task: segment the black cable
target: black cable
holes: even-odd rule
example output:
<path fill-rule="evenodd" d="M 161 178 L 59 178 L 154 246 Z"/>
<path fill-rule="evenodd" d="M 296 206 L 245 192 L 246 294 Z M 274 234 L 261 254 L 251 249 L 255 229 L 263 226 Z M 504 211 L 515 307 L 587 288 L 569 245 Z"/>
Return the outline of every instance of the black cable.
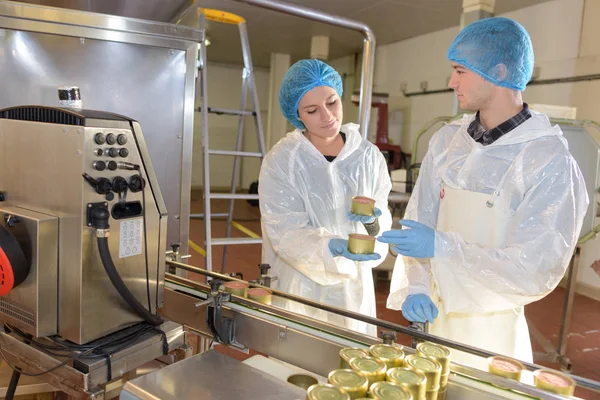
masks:
<path fill-rule="evenodd" d="M 142 210 L 143 226 L 144 248 L 145 261 L 146 281 L 147 294 L 148 306 L 149 311 L 152 312 L 151 299 L 150 293 L 149 274 L 148 248 L 147 241 L 146 211 L 145 186 L 142 182 Z M 138 166 L 137 165 L 140 177 L 144 183 L 144 181 Z M 158 285 L 156 288 L 158 294 Z M 158 308 L 156 308 L 156 312 L 158 312 Z M 160 251 L 160 249 L 157 250 Z"/>
<path fill-rule="evenodd" d="M 12 372 L 11 378 L 5 397 L 6 400 L 13 400 L 16 390 L 21 374 L 21 370 L 19 369 L 13 369 L 13 374 Z"/>

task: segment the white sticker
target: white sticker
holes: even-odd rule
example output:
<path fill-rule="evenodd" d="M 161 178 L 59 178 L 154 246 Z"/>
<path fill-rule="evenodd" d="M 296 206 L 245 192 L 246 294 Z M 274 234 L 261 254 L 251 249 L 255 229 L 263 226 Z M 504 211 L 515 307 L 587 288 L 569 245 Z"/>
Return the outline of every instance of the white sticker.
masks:
<path fill-rule="evenodd" d="M 141 218 L 129 220 L 120 222 L 120 237 L 119 258 L 124 258 L 141 254 L 142 252 L 143 219 Z"/>

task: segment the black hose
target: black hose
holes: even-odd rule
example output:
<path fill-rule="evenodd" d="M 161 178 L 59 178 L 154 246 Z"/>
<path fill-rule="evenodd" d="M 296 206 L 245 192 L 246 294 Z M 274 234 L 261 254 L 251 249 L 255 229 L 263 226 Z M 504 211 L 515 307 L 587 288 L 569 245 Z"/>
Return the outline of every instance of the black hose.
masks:
<path fill-rule="evenodd" d="M 159 325 L 163 323 L 163 320 L 158 316 L 153 314 L 142 305 L 134 296 L 127 287 L 120 276 L 113 262 L 110 252 L 107 238 L 98 237 L 97 241 L 99 252 L 104 268 L 114 287 L 126 303 L 141 317 L 147 322 L 153 325 Z"/>

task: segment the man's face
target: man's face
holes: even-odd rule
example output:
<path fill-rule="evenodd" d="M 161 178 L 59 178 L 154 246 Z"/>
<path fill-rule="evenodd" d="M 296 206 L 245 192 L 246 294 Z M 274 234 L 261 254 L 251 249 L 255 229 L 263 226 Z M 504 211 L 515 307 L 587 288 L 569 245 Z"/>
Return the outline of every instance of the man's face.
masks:
<path fill-rule="evenodd" d="M 465 110 L 476 111 L 480 110 L 489 104 L 494 92 L 494 85 L 478 74 L 456 63 L 452 63 L 453 72 L 450 80 L 448 86 L 455 91 L 461 108 Z"/>

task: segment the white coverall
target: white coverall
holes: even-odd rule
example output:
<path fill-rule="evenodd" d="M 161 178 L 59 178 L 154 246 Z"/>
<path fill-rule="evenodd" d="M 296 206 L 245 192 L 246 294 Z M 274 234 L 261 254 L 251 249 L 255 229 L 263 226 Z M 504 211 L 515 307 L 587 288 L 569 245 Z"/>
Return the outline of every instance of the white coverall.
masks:
<path fill-rule="evenodd" d="M 565 273 L 579 236 L 589 201 L 582 173 L 568 149 L 567 142 L 558 126 L 552 126 L 546 115 L 532 111 L 532 117 L 490 145 L 484 146 L 474 141 L 466 131 L 475 115 L 464 117 L 443 127 L 432 138 L 406 211 L 405 219 L 413 219 L 436 229 L 434 258 L 428 259 L 398 257 L 395 265 L 387 308 L 400 310 L 407 295 L 422 293 L 430 296 L 439 309 L 439 316 L 429 328 L 432 334 L 525 361 L 532 362 L 532 351 L 523 306 L 543 298 L 555 288 Z M 487 370 L 486 359 L 453 351 L 453 359 Z"/>
<path fill-rule="evenodd" d="M 381 259 L 375 261 L 357 262 L 341 257 L 333 257 L 328 246 L 330 239 L 335 238 L 347 239 L 350 233 L 368 233 L 362 224 L 350 222 L 348 214 L 353 196 L 366 196 L 376 200 L 375 206 L 383 212 L 379 219 L 380 233 L 391 229 L 391 217 L 388 207 L 388 196 L 392 187 L 385 159 L 377 147 L 362 138 L 355 123 L 341 126 L 341 132 L 346 133 L 346 141 L 339 155 L 330 163 L 298 129 L 289 133 L 270 150 L 262 164 L 259 180 L 259 196 L 263 239 L 262 262 L 272 265 L 271 275 L 279 278 L 273 283 L 273 288 L 333 306 L 375 317 L 376 307 L 372 269 L 381 263 L 388 254 L 388 244 L 377 242 L 375 252 L 381 255 Z M 376 327 L 294 302 L 281 299 L 273 299 L 275 304 L 295 312 L 356 331 L 376 336 Z"/>

